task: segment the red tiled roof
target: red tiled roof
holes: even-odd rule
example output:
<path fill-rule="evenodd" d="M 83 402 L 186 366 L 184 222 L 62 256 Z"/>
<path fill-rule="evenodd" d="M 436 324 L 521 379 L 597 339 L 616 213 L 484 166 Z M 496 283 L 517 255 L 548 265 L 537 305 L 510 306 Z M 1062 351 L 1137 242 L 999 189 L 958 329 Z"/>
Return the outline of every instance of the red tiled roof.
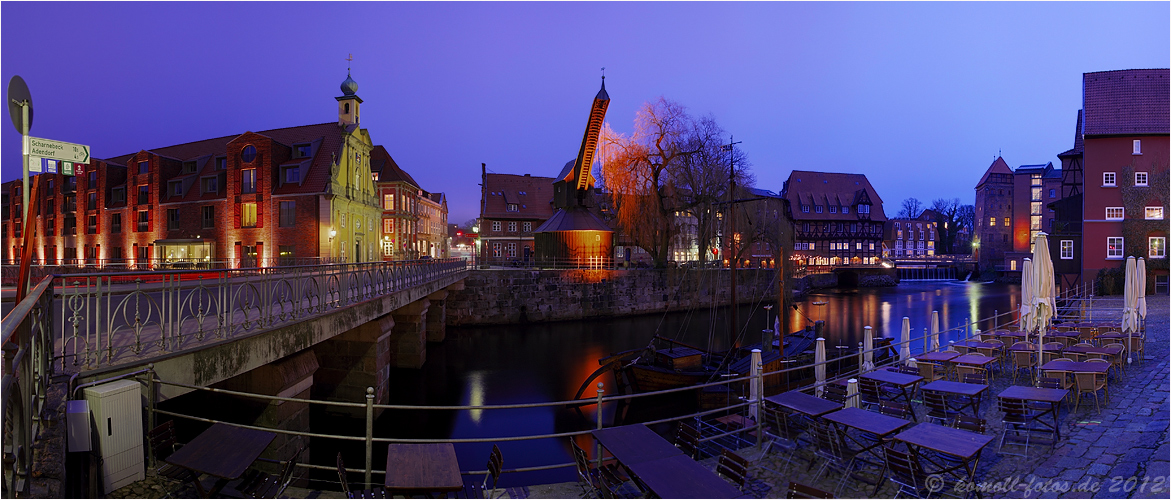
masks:
<path fill-rule="evenodd" d="M 991 174 L 1007 174 L 1012 176 L 1013 172 L 1011 169 L 1003 159 L 1004 158 L 998 156 L 998 157 L 985 172 L 976 186 L 977 189 L 988 181 Z"/>
<path fill-rule="evenodd" d="M 1087 73 L 1083 75 L 1084 122 L 1083 135 L 1094 135 L 1168 134 L 1171 127 L 1169 123 L 1169 69 L 1135 69 Z"/>
<path fill-rule="evenodd" d="M 887 220 L 882 207 L 882 201 L 864 174 L 832 173 L 793 170 L 785 184 L 782 197 L 789 201 L 793 217 L 797 220 L 858 220 L 855 206 L 860 199 L 868 198 L 870 202 L 870 220 L 879 222 Z M 831 213 L 828 208 L 823 208 L 822 213 L 816 213 L 814 206 L 828 207 L 826 205 L 839 206 L 847 206 L 851 208 L 851 213 Z M 801 210 L 801 204 L 813 205 L 807 214 Z"/>
<path fill-rule="evenodd" d="M 377 145 L 371 153 L 371 171 L 379 173 L 378 180 L 379 183 L 399 182 L 405 182 L 421 190 L 421 186 L 405 171 L 399 166 L 383 146 Z"/>
<path fill-rule="evenodd" d="M 485 180 L 483 217 L 494 219 L 547 219 L 553 215 L 552 203 L 554 178 L 522 175 L 488 173 Z M 518 211 L 514 212 L 507 211 L 507 206 L 510 202 L 518 205 Z"/>

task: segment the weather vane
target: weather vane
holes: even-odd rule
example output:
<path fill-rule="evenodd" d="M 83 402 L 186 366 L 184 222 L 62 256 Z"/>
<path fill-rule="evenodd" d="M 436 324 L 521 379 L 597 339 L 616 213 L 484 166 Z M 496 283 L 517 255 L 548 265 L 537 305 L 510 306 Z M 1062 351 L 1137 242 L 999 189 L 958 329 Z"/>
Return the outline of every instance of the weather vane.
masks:
<path fill-rule="evenodd" d="M 604 81 L 605 76 L 604 74 L 605 68 L 606 67 L 602 67 L 601 69 L 602 73 L 602 78 Z"/>
<path fill-rule="evenodd" d="M 347 72 L 349 75 L 350 71 L 350 63 L 352 60 L 352 54 L 348 54 L 348 57 L 346 58 L 347 62 Z"/>

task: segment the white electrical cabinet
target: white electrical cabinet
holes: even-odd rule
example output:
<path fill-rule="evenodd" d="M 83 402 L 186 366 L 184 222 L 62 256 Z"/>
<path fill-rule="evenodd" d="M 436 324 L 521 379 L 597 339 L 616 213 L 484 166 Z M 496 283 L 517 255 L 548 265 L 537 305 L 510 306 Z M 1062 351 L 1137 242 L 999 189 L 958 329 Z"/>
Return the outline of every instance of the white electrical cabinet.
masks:
<path fill-rule="evenodd" d="M 142 439 L 142 409 L 140 384 L 134 380 L 121 380 L 87 388 L 83 391 L 94 420 L 102 462 L 103 486 L 107 494 L 125 485 L 145 478 Z"/>

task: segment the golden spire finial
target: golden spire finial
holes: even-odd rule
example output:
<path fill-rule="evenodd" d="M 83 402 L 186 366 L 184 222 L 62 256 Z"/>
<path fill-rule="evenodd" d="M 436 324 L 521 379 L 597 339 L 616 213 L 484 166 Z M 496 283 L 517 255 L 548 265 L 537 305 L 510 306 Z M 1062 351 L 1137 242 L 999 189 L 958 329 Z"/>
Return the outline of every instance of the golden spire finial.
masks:
<path fill-rule="evenodd" d="M 348 54 L 348 57 L 346 58 L 347 62 L 347 74 L 351 73 L 350 72 L 350 63 L 352 60 L 352 54 Z"/>

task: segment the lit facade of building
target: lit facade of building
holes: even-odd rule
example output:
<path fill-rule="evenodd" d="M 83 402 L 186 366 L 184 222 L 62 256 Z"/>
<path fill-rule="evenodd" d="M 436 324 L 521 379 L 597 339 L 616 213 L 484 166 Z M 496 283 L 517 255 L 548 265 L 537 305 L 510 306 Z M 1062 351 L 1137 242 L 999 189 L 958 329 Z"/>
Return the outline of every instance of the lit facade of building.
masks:
<path fill-rule="evenodd" d="M 884 256 L 892 258 L 915 257 L 929 257 L 935 255 L 936 242 L 939 235 L 937 224 L 926 212 L 917 219 L 890 219 L 885 226 L 886 234 L 884 241 Z"/>
<path fill-rule="evenodd" d="M 1091 281 L 1103 270 L 1123 267 L 1126 256 L 1145 257 L 1148 275 L 1147 281 L 1157 293 L 1166 293 L 1168 283 L 1168 267 L 1166 254 L 1168 194 L 1169 122 L 1169 69 L 1137 69 L 1087 73 L 1083 74 L 1083 103 L 1078 137 L 1072 150 L 1062 153 L 1063 161 L 1081 165 L 1082 176 L 1063 182 L 1063 190 L 1079 191 L 1082 196 L 1080 242 L 1067 231 L 1051 245 L 1054 262 L 1081 260 L 1081 281 Z"/>
<path fill-rule="evenodd" d="M 447 201 L 444 193 L 425 193 L 419 197 L 419 219 L 418 242 L 420 255 L 435 258 L 447 258 L 449 254 L 449 240 L 447 226 Z"/>
<path fill-rule="evenodd" d="M 384 147 L 378 146 L 372 150 L 372 174 L 376 180 L 381 211 L 381 259 L 386 260 L 410 260 L 422 256 L 418 235 L 420 218 L 418 214 L 420 197 L 422 192 L 417 182 L 404 170 L 400 168 Z"/>
<path fill-rule="evenodd" d="M 1049 204 L 1062 199 L 1061 170 L 1054 168 L 1053 164 L 1021 165 L 1015 171 L 999 156 L 987 170 L 976 187 L 975 224 L 975 239 L 973 243 L 973 250 L 981 269 L 992 269 L 1004 272 L 1021 272 L 1023 259 L 1031 256 L 1033 242 L 1036 234 L 1043 231 L 1050 232 L 1055 229 L 1055 211 Z"/>
<path fill-rule="evenodd" d="M 532 261 L 534 249 L 534 231 L 553 215 L 553 183 L 558 179 L 525 175 L 486 173 L 486 167 L 482 172 L 482 203 L 479 221 L 480 249 L 480 262 L 491 264 L 507 264 Z"/>
<path fill-rule="evenodd" d="M 146 150 L 75 166 L 76 176 L 46 173 L 35 176 L 42 185 L 34 206 L 34 259 L 47 264 L 152 266 L 159 264 L 179 266 L 218 265 L 240 267 L 335 261 L 356 262 L 376 259 L 379 235 L 377 203 L 369 166 L 372 143 L 368 132 L 359 126 L 361 100 L 356 94 L 357 84 L 347 76 L 337 101 L 337 122 L 253 132 Z M 20 210 L 10 210 L 3 224 L 4 249 L 13 260 L 19 257 Z M 21 180 L 0 184 L 13 201 L 20 199 Z"/>
<path fill-rule="evenodd" d="M 887 219 L 883 211 L 881 199 L 863 174 L 826 173 L 794 170 L 782 189 L 786 215 L 793 224 L 794 251 L 791 259 L 811 270 L 848 265 L 876 265 L 882 256 L 883 228 Z"/>

